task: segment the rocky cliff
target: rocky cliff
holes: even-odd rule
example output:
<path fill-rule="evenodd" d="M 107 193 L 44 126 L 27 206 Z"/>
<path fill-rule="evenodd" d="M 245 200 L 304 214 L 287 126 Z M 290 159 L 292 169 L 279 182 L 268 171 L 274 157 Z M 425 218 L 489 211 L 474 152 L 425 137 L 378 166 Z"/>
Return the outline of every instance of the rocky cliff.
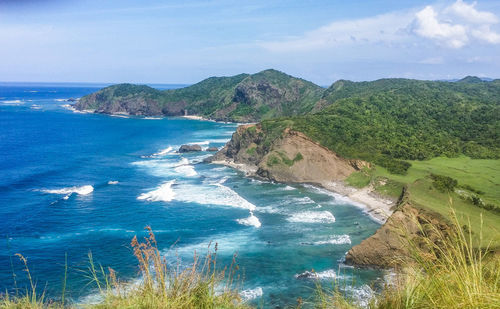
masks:
<path fill-rule="evenodd" d="M 251 169 L 255 171 L 255 175 L 274 181 L 293 183 L 312 183 L 321 184 L 329 182 L 343 180 L 353 172 L 369 163 L 358 160 L 348 160 L 340 157 L 335 153 L 313 141 L 303 134 L 286 128 L 280 135 L 271 138 L 264 133 L 260 125 L 245 125 L 239 127 L 232 137 L 231 141 L 210 160 L 214 162 L 228 162 L 247 165 Z"/>
<path fill-rule="evenodd" d="M 396 211 L 390 216 L 385 224 L 377 230 L 375 234 L 350 249 L 346 256 L 346 264 L 369 267 L 381 267 L 383 268 L 396 267 L 406 262 L 410 261 L 412 254 L 412 248 L 418 248 L 425 251 L 428 244 L 424 239 L 425 237 L 435 243 L 439 242 L 439 238 L 436 233 L 438 231 L 446 235 L 450 228 L 445 219 L 437 214 L 412 205 L 409 198 L 409 193 L 405 188 L 400 198 Z"/>

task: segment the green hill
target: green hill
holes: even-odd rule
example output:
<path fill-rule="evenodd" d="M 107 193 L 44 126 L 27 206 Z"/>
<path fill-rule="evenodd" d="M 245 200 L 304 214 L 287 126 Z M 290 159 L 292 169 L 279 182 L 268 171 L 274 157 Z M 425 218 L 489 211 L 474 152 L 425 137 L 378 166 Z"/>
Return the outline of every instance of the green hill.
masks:
<path fill-rule="evenodd" d="M 115 85 L 103 89 L 97 92 L 83 97 L 74 107 L 80 110 L 94 110 L 100 113 L 126 113 L 134 115 L 165 115 L 169 116 L 184 115 L 197 115 L 212 119 L 226 121 L 249 122 L 283 116 L 292 116 L 306 113 L 312 110 L 316 102 L 320 99 L 323 89 L 312 83 L 283 73 L 275 70 L 266 70 L 253 75 L 243 74 L 230 77 L 211 77 L 191 86 L 179 89 L 161 91 L 145 86 L 126 84 Z"/>
<path fill-rule="evenodd" d="M 384 79 L 372 82 L 360 82 L 338 81 L 324 91 L 321 99 L 316 105 L 316 110 L 320 105 L 322 109 L 313 114 L 264 121 L 263 126 L 272 130 L 287 127 L 300 131 L 327 147 L 348 158 L 359 158 L 371 161 L 382 161 L 386 158 L 406 160 L 422 160 L 444 155 L 454 157 L 463 154 L 473 158 L 500 158 L 500 85 L 492 82 L 467 83 L 436 82 L 399 79 Z"/>

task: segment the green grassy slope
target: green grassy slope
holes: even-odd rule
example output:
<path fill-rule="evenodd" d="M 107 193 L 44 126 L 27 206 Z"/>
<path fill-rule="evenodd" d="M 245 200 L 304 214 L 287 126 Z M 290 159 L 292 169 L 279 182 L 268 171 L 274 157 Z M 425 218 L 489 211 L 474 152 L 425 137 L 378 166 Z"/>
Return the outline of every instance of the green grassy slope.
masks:
<path fill-rule="evenodd" d="M 479 213 L 483 213 L 484 224 L 483 229 L 484 239 L 482 245 L 486 246 L 491 240 L 493 248 L 500 248 L 500 213 L 483 209 L 475 205 L 469 200 L 465 199 L 463 195 L 476 195 L 486 203 L 500 206 L 500 160 L 494 160 L 472 159 L 468 157 L 462 156 L 457 158 L 451 158 L 439 157 L 424 161 L 411 161 L 412 166 L 408 170 L 406 175 L 392 174 L 382 167 L 377 166 L 370 170 L 355 172 L 346 180 L 349 184 L 360 187 L 370 184 L 374 184 L 377 191 L 383 194 L 395 197 L 399 196 L 404 186 L 408 186 L 412 205 L 435 212 L 445 217 L 449 217 L 449 207 L 450 203 L 456 211 L 458 219 L 462 225 L 467 225 L 470 219 L 474 237 L 479 241 L 479 232 L 481 225 Z M 435 187 L 430 177 L 431 173 L 450 177 L 458 181 L 458 187 L 452 192 L 442 192 Z M 470 190 L 483 191 L 478 194 Z"/>

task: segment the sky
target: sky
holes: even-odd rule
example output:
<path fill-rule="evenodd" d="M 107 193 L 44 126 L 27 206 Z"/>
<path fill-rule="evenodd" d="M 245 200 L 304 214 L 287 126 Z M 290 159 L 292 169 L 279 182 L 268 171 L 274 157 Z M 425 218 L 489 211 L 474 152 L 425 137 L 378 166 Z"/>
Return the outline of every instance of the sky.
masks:
<path fill-rule="evenodd" d="M 500 78 L 500 0 L 479 0 L 475 2 L 462 0 L 419 1 L 415 0 L 350 0 L 238 0 L 194 0 L 176 1 L 140 0 L 0 0 L 0 81 L 65 82 L 194 83 L 211 76 L 225 76 L 243 73 L 254 73 L 271 68 L 327 86 L 339 79 L 360 81 L 391 77 L 398 77 L 436 80 L 461 78 L 468 75 L 495 78 Z"/>

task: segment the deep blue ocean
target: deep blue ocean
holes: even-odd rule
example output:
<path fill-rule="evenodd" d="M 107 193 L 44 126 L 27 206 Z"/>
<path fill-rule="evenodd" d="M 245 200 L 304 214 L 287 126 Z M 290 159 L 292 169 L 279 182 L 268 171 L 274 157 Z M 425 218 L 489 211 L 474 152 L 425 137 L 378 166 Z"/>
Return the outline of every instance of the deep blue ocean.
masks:
<path fill-rule="evenodd" d="M 205 253 L 210 242 L 218 244 L 218 265 L 229 265 L 236 252 L 243 297 L 264 307 L 293 305 L 298 297 L 310 301 L 317 282 L 331 288 L 335 279 L 342 282 L 347 293 L 362 297 L 370 294 L 374 285 L 383 274 L 374 270 L 361 270 L 343 266 L 342 259 L 349 248 L 371 235 L 379 227 L 363 211 L 341 196 L 309 186 L 270 183 L 244 177 L 242 173 L 226 167 L 201 162 L 210 153 L 206 152 L 179 155 L 175 152 L 180 145 L 190 143 L 221 147 L 229 140 L 237 125 L 179 118 L 127 118 L 96 114 L 76 113 L 64 107 L 67 98 L 77 98 L 101 88 L 105 85 L 10 83 L 0 83 L 0 291 L 15 292 L 15 287 L 25 288 L 28 283 L 22 264 L 14 254 L 19 253 L 26 257 L 40 293 L 45 290 L 47 297 L 57 299 L 61 294 L 66 254 L 68 263 L 67 293 L 75 303 L 95 299 L 96 288 L 86 276 L 89 251 L 97 264 L 115 269 L 119 276 L 132 282 L 140 280 L 130 245 L 133 235 L 145 236 L 144 227 L 151 226 L 167 259 L 190 265 L 194 251 L 201 255 Z M 316 271 L 316 278 L 303 278 L 299 275 L 312 270 Z M 164 89 L 176 86 L 157 86 Z"/>

